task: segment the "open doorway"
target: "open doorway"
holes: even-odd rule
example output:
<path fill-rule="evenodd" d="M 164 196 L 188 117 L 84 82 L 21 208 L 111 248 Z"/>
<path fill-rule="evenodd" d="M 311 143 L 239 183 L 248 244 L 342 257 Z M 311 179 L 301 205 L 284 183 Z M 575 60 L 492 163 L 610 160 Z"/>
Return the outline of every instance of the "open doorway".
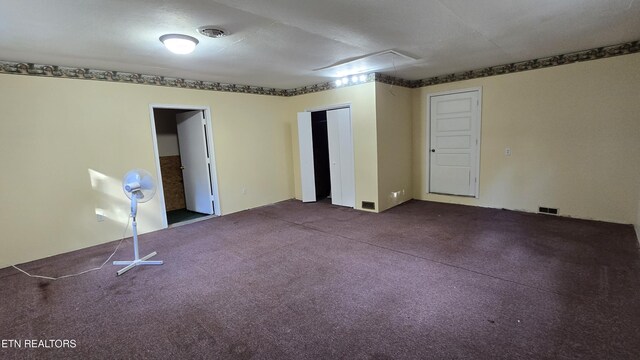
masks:
<path fill-rule="evenodd" d="M 209 112 L 207 108 L 178 107 L 174 106 L 151 106 L 153 136 L 155 140 L 155 153 L 157 162 L 159 191 L 164 208 L 163 218 L 165 227 L 196 221 L 220 214 L 217 190 L 217 183 L 213 153 L 213 142 Z"/>

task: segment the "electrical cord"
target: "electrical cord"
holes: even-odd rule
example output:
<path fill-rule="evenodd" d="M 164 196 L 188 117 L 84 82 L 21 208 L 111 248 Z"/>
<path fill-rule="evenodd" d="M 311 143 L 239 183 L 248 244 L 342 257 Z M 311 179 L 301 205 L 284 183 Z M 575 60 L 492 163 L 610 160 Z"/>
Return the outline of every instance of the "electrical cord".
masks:
<path fill-rule="evenodd" d="M 121 245 L 125 238 L 128 229 L 131 222 L 131 215 L 129 217 L 122 236 L 116 247 L 109 257 L 98 267 L 92 268 L 78 273 L 65 275 L 57 277 L 53 277 L 38 275 L 31 274 L 15 265 L 12 265 L 13 268 L 28 276 L 33 278 L 37 278 L 49 280 L 57 280 L 61 279 L 74 277 L 102 269 L 112 258 L 115 254 Z"/>

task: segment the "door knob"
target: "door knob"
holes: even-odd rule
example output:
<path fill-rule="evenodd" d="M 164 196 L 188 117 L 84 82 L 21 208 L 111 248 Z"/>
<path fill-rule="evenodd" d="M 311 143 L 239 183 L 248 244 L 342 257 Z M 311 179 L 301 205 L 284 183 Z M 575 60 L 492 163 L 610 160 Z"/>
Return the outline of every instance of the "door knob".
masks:
<path fill-rule="evenodd" d="M 183 170 L 186 168 L 184 166 L 180 166 L 180 169 Z"/>
<path fill-rule="evenodd" d="M 431 152 L 435 152 L 435 149 L 431 149 Z"/>

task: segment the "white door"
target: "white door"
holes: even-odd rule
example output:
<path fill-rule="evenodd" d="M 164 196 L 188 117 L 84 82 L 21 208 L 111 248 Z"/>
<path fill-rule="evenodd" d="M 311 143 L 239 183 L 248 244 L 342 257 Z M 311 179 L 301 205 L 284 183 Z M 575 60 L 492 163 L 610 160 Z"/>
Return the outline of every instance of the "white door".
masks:
<path fill-rule="evenodd" d="M 316 202 L 316 197 L 315 178 L 312 129 L 311 116 L 311 112 L 300 112 L 298 115 L 298 134 L 300 162 L 301 188 L 303 202 Z"/>
<path fill-rule="evenodd" d="M 353 147 L 351 119 L 349 108 L 340 109 L 327 111 L 327 125 L 330 168 L 331 196 L 333 204 L 342 206 L 355 207 L 354 155 Z"/>
<path fill-rule="evenodd" d="M 210 163 L 209 152 L 207 148 L 206 131 L 206 125 L 202 111 L 188 111 L 176 115 L 179 147 L 182 164 L 186 206 L 188 210 L 206 214 L 214 214 L 213 204 L 212 189 L 210 173 Z"/>
<path fill-rule="evenodd" d="M 430 96 L 430 149 L 430 171 L 429 192 L 436 193 L 469 196 L 477 196 L 479 169 L 480 103 L 479 89 L 459 93 Z"/>

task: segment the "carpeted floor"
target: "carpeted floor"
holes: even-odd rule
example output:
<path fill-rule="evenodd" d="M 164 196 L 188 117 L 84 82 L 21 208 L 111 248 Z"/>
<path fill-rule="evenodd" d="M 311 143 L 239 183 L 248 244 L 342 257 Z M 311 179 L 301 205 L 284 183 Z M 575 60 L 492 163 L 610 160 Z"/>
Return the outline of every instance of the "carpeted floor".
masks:
<path fill-rule="evenodd" d="M 0 349 L 0 358 L 133 359 L 478 359 L 640 359 L 640 255 L 633 228 L 629 226 L 445 204 L 412 201 L 378 215 L 321 203 L 303 204 L 293 200 L 141 236 L 141 254 L 156 250 L 164 266 L 137 268 L 118 278 L 112 265 L 85 276 L 51 282 L 29 278 L 10 268 L 0 270 L 0 339 L 74 339 L 74 349 Z M 97 265 L 113 250 L 113 243 L 30 263 L 23 267 L 34 272 L 60 275 Z M 130 239 L 115 258 L 127 258 L 132 253 Z"/>

